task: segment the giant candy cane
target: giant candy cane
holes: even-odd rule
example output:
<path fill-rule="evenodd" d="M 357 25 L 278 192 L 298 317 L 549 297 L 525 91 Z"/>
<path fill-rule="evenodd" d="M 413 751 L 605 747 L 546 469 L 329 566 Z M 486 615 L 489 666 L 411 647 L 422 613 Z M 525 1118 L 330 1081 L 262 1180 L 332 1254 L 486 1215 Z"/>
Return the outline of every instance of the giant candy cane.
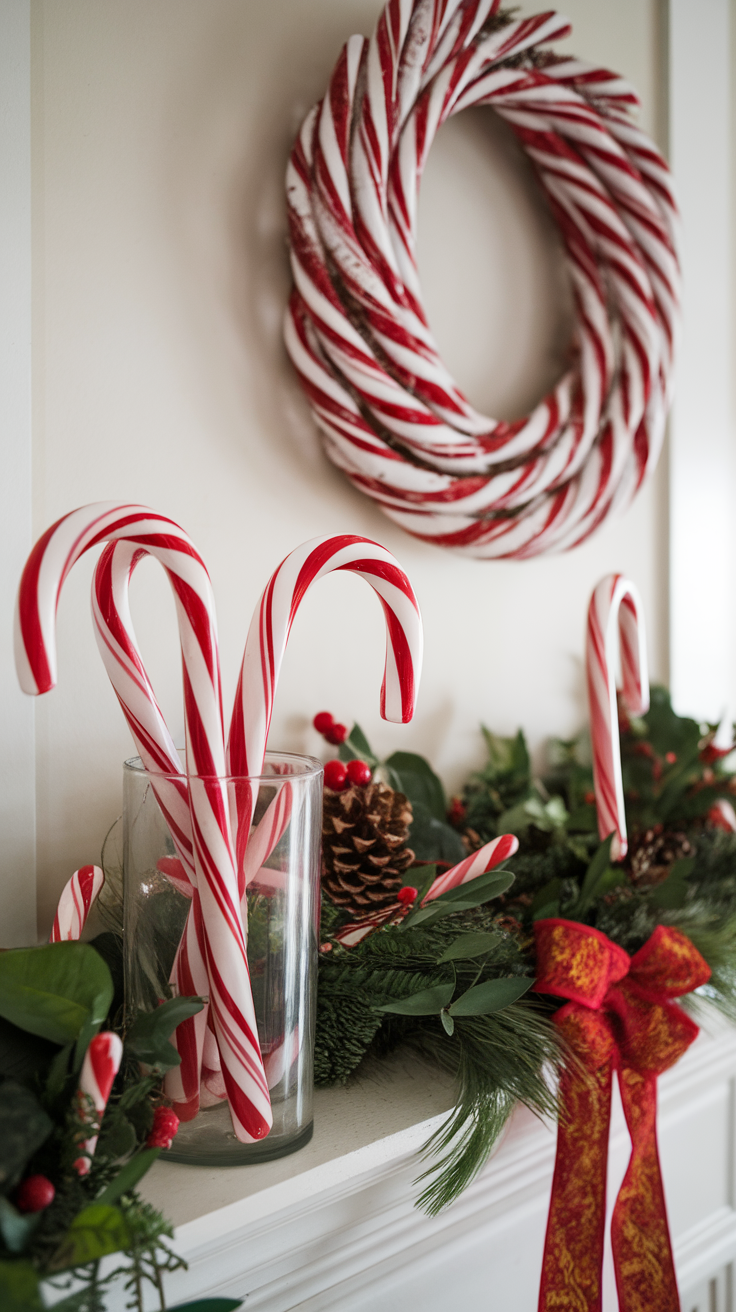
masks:
<path fill-rule="evenodd" d="M 189 538 L 177 524 L 143 507 L 111 502 L 84 507 L 62 518 L 37 542 L 24 569 L 19 592 L 16 629 L 16 663 L 22 688 L 33 695 L 53 688 L 56 679 L 55 620 L 61 585 L 78 557 L 97 544 L 122 539 L 156 557 L 165 569 L 174 593 L 182 649 L 187 747 L 188 800 L 192 829 L 194 875 L 202 912 L 197 928 L 202 955 L 206 961 L 210 1003 L 234 1129 L 239 1139 L 246 1142 L 262 1138 L 271 1126 L 271 1112 L 253 1010 L 225 783 L 226 766 L 218 649 L 211 584 L 206 569 Z"/>
<path fill-rule="evenodd" d="M 611 513 L 629 503 L 659 455 L 671 392 L 679 292 L 675 206 L 667 163 L 630 116 L 637 95 L 615 74 L 571 58 L 558 58 L 538 46 L 570 34 L 567 20 L 549 12 L 511 20 L 496 0 L 388 0 L 370 40 L 353 35 L 342 50 L 324 98 L 308 113 L 292 152 L 287 183 L 294 292 L 286 322 L 286 344 L 331 459 L 398 524 L 425 540 L 479 557 L 526 556 L 579 544 Z M 576 310 L 571 366 L 548 396 L 526 417 L 503 423 L 475 411 L 444 365 L 424 312 L 416 258 L 418 190 L 434 134 L 450 116 L 476 105 L 490 106 L 507 123 L 530 161 L 561 234 Z"/>
<path fill-rule="evenodd" d="M 594 779 L 599 835 L 602 840 L 613 832 L 612 857 L 620 860 L 626 855 L 628 844 L 623 789 L 616 684 L 615 677 L 617 651 L 620 655 L 623 699 L 631 715 L 645 714 L 649 706 L 649 690 L 646 641 L 642 603 L 636 586 L 621 575 L 613 574 L 605 577 L 594 590 L 588 610 L 586 664 Z"/>

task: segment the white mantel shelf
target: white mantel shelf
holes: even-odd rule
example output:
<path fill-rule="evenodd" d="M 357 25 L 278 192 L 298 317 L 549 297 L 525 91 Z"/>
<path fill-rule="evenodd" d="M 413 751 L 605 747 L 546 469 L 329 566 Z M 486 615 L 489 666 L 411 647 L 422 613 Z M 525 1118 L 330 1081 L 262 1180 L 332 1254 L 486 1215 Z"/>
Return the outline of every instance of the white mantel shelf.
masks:
<path fill-rule="evenodd" d="M 413 1305 L 427 1312 L 466 1306 L 485 1312 L 534 1312 L 555 1146 L 553 1130 L 522 1110 L 517 1111 L 500 1146 L 477 1180 L 451 1208 L 433 1219 L 413 1207 L 420 1164 L 416 1153 L 452 1103 L 451 1088 L 420 1067 L 403 1060 L 381 1078 L 363 1080 L 349 1088 L 317 1091 L 313 1142 L 293 1156 L 255 1167 L 208 1169 L 159 1162 L 143 1182 L 142 1193 L 174 1222 L 177 1249 L 189 1262 L 189 1271 L 171 1275 L 166 1284 L 170 1303 L 212 1295 L 242 1297 L 247 1311 L 404 1312 Z M 736 1031 L 717 1026 L 700 1038 L 675 1069 L 660 1079 L 660 1148 L 684 1312 L 733 1312 L 731 1263 L 736 1259 L 736 1211 L 734 1207 L 736 1076 Z M 628 1159 L 628 1140 L 619 1106 L 614 1106 L 608 1197 L 614 1196 Z M 617 1308 L 609 1262 L 606 1310 Z"/>

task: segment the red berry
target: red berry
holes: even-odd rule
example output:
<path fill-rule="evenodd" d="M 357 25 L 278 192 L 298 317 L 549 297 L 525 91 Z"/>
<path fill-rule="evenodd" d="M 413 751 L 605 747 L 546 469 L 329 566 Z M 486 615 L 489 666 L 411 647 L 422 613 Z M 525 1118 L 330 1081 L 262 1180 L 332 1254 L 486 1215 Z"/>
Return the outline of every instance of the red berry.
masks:
<path fill-rule="evenodd" d="M 676 763 L 677 759 L 676 753 L 672 751 L 668 751 L 665 755 L 665 760 L 668 764 L 672 764 Z"/>
<path fill-rule="evenodd" d="M 330 744 L 334 745 L 338 745 L 345 741 L 348 736 L 348 731 L 347 726 L 339 723 L 333 722 L 327 729 L 323 731 L 323 735 Z"/>
<path fill-rule="evenodd" d="M 328 712 L 322 712 L 315 715 L 313 722 L 313 726 L 319 733 L 325 735 L 334 723 L 334 717 Z"/>
<path fill-rule="evenodd" d="M 347 776 L 350 784 L 364 786 L 370 782 L 372 775 L 370 767 L 365 762 L 356 759 L 350 761 L 347 766 Z"/>
<path fill-rule="evenodd" d="M 347 769 L 344 763 L 338 760 L 329 760 L 324 767 L 324 778 L 325 786 L 331 790 L 336 792 L 340 792 L 345 788 L 347 777 Z"/>
<path fill-rule="evenodd" d="M 19 1211 L 26 1213 L 36 1213 L 44 1210 L 52 1203 L 55 1196 L 55 1188 L 51 1181 L 43 1175 L 37 1174 L 25 1179 L 18 1188 L 16 1195 L 16 1205 Z"/>
<path fill-rule="evenodd" d="M 404 886 L 397 892 L 397 900 L 403 905 L 408 906 L 416 900 L 418 893 L 418 889 L 411 886 Z"/>
<path fill-rule="evenodd" d="M 595 804 L 596 800 L 596 795 L 594 791 L 590 790 L 585 793 L 584 798 L 585 804 L 590 805 Z"/>
<path fill-rule="evenodd" d="M 169 1149 L 180 1125 L 179 1118 L 171 1108 L 160 1106 L 154 1110 L 153 1124 L 146 1141 L 146 1147 L 151 1148 L 158 1148 Z"/>

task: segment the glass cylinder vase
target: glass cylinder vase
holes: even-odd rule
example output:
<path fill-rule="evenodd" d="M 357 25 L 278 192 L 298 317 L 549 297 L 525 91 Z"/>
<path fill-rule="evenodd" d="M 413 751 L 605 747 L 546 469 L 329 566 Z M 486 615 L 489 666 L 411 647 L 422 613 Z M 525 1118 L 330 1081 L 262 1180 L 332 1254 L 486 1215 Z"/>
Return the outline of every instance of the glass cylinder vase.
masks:
<path fill-rule="evenodd" d="M 267 1137 L 255 1143 L 242 1144 L 234 1134 L 221 1073 L 210 1068 L 220 1064 L 212 1034 L 208 1052 L 215 1055 L 203 1069 L 199 1109 L 192 1119 L 182 1122 L 166 1160 L 207 1165 L 234 1165 L 268 1160 L 291 1153 L 308 1142 L 312 1134 L 313 1060 L 318 946 L 322 765 L 314 758 L 268 752 L 263 775 L 226 779 L 230 813 L 235 826 L 252 814 L 243 864 L 247 906 L 247 954 L 258 1032 L 273 1112 L 273 1125 Z M 181 777 L 148 773 L 138 757 L 124 763 L 123 818 L 124 942 L 126 1010 L 152 1010 L 171 993 L 171 974 L 191 903 L 191 890 L 164 812 L 171 814 L 172 789 L 181 791 Z"/>

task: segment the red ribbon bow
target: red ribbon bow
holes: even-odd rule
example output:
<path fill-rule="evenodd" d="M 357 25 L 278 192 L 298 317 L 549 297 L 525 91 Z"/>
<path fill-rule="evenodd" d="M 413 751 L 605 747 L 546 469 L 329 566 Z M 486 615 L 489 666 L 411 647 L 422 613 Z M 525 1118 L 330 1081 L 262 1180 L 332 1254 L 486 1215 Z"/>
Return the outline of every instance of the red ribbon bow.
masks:
<path fill-rule="evenodd" d="M 613 1211 L 611 1237 L 620 1312 L 680 1312 L 656 1138 L 656 1076 L 674 1064 L 698 1034 L 698 1027 L 673 1000 L 707 982 L 711 970 L 688 938 L 676 929 L 659 926 L 633 958 L 596 929 L 576 922 L 550 919 L 536 922 L 537 991 L 568 999 L 554 1019 L 572 1051 L 587 1069 L 587 1079 L 571 1067 L 561 1075 L 561 1111 L 539 1299 L 540 1312 L 600 1312 L 612 1074 L 616 1070 L 632 1146 L 630 1162 Z"/>

